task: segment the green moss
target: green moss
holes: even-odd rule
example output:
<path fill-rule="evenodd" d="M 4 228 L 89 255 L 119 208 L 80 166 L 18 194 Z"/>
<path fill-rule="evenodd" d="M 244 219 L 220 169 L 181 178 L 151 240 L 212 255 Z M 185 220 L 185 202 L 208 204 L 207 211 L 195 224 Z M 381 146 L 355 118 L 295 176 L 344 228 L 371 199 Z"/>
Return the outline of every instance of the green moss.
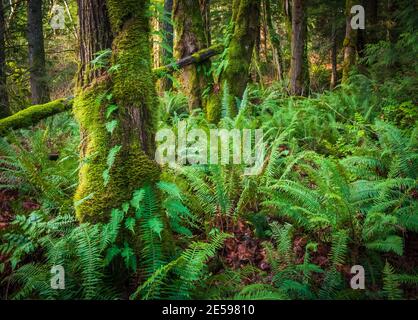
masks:
<path fill-rule="evenodd" d="M 148 18 L 146 12 L 148 1 L 123 1 L 108 0 L 107 5 L 109 10 L 112 28 L 116 32 L 113 44 L 112 65 L 117 67 L 115 72 L 109 77 L 104 77 L 79 92 L 74 104 L 75 115 L 80 124 L 82 142 L 81 153 L 83 164 L 80 170 L 80 180 L 75 196 L 75 201 L 78 205 L 76 209 L 76 213 L 79 220 L 93 222 L 106 221 L 112 208 L 119 207 L 127 200 L 131 198 L 133 191 L 140 188 L 146 184 L 156 182 L 160 174 L 160 168 L 153 159 L 155 150 L 154 143 L 157 115 L 157 99 L 151 66 Z M 108 101 L 97 101 L 106 92 L 111 92 L 113 97 L 113 103 L 118 105 L 118 110 L 112 114 L 112 119 L 106 119 L 105 115 Z M 108 169 L 107 158 L 110 151 L 115 146 L 121 147 L 109 172 L 110 176 L 109 182 L 105 185 L 103 177 L 103 172 Z M 116 120 L 118 124 L 112 134 L 106 130 L 106 122 Z"/>
<path fill-rule="evenodd" d="M 209 97 L 206 106 L 206 116 L 208 121 L 215 124 L 218 123 L 221 117 L 221 100 L 220 93 L 212 93 Z"/>
<path fill-rule="evenodd" d="M 116 33 L 123 28 L 124 23 L 131 18 L 140 14 L 145 18 L 147 12 L 149 7 L 149 0 L 106 0 L 109 17 L 113 31 Z"/>
<path fill-rule="evenodd" d="M 96 84 L 80 93 L 74 101 L 74 114 L 80 124 L 82 141 L 81 156 L 82 165 L 79 174 L 79 184 L 75 196 L 77 218 L 81 221 L 97 222 L 106 220 L 110 209 L 117 207 L 127 200 L 131 198 L 133 191 L 147 183 L 157 182 L 159 175 L 159 166 L 146 155 L 138 140 L 130 141 L 123 136 L 126 131 L 123 127 L 116 128 L 112 135 L 107 131 L 105 126 L 107 119 L 105 119 L 106 103 L 98 101 L 99 94 L 108 90 L 108 84 Z M 107 168 L 107 157 L 111 148 L 117 145 L 122 145 L 121 151 L 117 155 L 114 163 L 110 171 L 110 180 L 108 184 L 104 185 L 103 173 Z M 123 113 L 114 116 L 118 119 Z"/>
<path fill-rule="evenodd" d="M 218 44 L 212 46 L 208 48 L 203 49 L 191 55 L 193 64 L 198 64 L 203 62 L 213 56 L 220 54 L 224 51 L 224 47 L 222 44 Z M 165 76 L 167 74 L 175 71 L 183 67 L 175 63 L 164 66 L 153 69 L 153 73 L 156 78 L 161 78 Z"/>
<path fill-rule="evenodd" d="M 235 0 L 233 10 L 233 34 L 230 41 L 226 57 L 227 61 L 226 66 L 220 77 L 218 87 L 215 93 L 212 93 L 207 106 L 207 115 L 208 121 L 215 123 L 219 121 L 221 113 L 221 100 L 219 96 L 224 92 L 224 85 L 228 86 L 230 96 L 228 108 L 232 117 L 238 112 L 235 102 L 235 97 L 241 98 L 247 85 L 250 65 L 259 23 L 259 9 L 260 3 L 256 0 Z"/>
<path fill-rule="evenodd" d="M 112 60 L 112 64 L 118 66 L 118 69 L 113 76 L 112 80 L 114 84 L 112 91 L 116 102 L 126 114 L 127 118 L 131 117 L 133 121 L 139 121 L 136 132 L 142 139 L 143 146 L 150 156 L 153 156 L 154 146 L 154 135 L 158 118 L 157 107 L 157 98 L 150 54 L 151 50 L 149 36 L 149 23 L 146 14 L 147 1 L 138 1 L 141 5 L 136 8 L 134 12 L 130 1 L 115 1 L 111 0 L 107 3 L 113 3 L 112 6 L 108 5 L 110 11 L 116 10 L 115 8 L 123 7 L 131 13 L 131 17 L 122 24 L 125 24 L 115 38 L 113 44 L 114 47 Z"/>
<path fill-rule="evenodd" d="M 192 55 L 208 46 L 208 40 L 206 35 L 204 21 L 200 9 L 199 1 L 191 0 L 174 0 L 173 5 L 173 19 L 175 36 L 174 51 L 174 58 L 178 60 Z M 195 64 L 186 67 L 176 74 L 177 79 L 181 86 L 182 90 L 189 98 L 189 110 L 193 109 L 203 107 L 204 103 L 202 97 L 204 91 L 207 84 L 211 82 L 211 78 L 206 71 L 211 68 L 211 62 L 208 59 L 199 65 Z M 195 58 L 199 58 L 198 53 Z"/>
<path fill-rule="evenodd" d="M 2 135 L 7 134 L 10 130 L 28 127 L 37 124 L 39 121 L 55 114 L 69 110 L 72 108 L 72 98 L 68 99 L 59 99 L 45 104 L 39 105 L 35 105 L 18 112 L 11 116 L 0 120 L 0 134 Z"/>

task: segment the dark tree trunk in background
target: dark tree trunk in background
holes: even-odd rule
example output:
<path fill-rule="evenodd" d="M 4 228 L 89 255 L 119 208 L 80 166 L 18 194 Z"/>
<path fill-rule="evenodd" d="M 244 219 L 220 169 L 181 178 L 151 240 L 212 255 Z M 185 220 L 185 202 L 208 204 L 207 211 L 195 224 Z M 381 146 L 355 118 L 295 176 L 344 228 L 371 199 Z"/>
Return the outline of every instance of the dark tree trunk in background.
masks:
<path fill-rule="evenodd" d="M 221 116 L 221 98 L 225 91 L 225 85 L 228 90 L 229 95 L 228 106 L 230 116 L 235 116 L 237 112 L 236 98 L 241 99 L 249 80 L 249 73 L 251 61 L 253 53 L 260 27 L 260 0 L 234 0 L 233 5 L 232 24 L 233 22 L 233 31 L 226 56 L 227 62 L 226 66 L 217 80 L 207 106 L 207 117 L 210 122 L 217 123 Z"/>
<path fill-rule="evenodd" d="M 366 41 L 365 39 L 366 44 L 371 44 L 375 43 L 379 41 L 380 28 L 379 23 L 379 1 L 377 0 L 367 0 L 366 4 L 365 5 L 366 15 L 366 19 L 367 23 L 365 33 L 366 31 Z"/>
<path fill-rule="evenodd" d="M 378 19 L 378 11 L 379 1 L 377 0 L 368 0 L 366 5 L 367 5 L 368 19 L 372 24 L 377 23 Z"/>
<path fill-rule="evenodd" d="M 345 10 L 346 20 L 346 30 L 345 37 L 343 45 L 344 49 L 344 55 L 343 70 L 342 83 L 346 83 L 349 77 L 350 72 L 355 64 L 356 63 L 357 49 L 357 40 L 358 34 L 357 30 L 353 30 L 351 26 L 352 15 L 350 11 L 352 7 L 356 4 L 354 0 L 346 0 L 346 6 Z"/>
<path fill-rule="evenodd" d="M 282 82 L 283 78 L 283 61 L 282 54 L 281 43 L 279 35 L 276 31 L 275 26 L 273 23 L 270 0 L 265 0 L 266 12 L 266 17 L 268 29 L 269 38 L 272 46 L 273 56 L 273 62 L 276 67 L 276 79 Z"/>
<path fill-rule="evenodd" d="M 387 16 L 388 16 L 387 20 L 385 24 L 386 24 L 387 41 L 394 43 L 397 41 L 399 35 L 397 31 L 397 27 L 396 14 L 397 13 L 399 4 L 398 5 L 397 0 L 387 0 Z M 413 5 L 415 4 L 410 4 Z"/>
<path fill-rule="evenodd" d="M 363 0 L 356 3 L 362 5 L 365 10 L 366 28 L 364 29 L 358 29 L 357 32 L 357 44 L 356 42 L 357 53 L 360 59 L 364 56 L 364 52 L 367 42 L 367 33 L 366 35 L 367 29 L 371 26 L 367 24 L 368 22 L 368 18 L 367 5 L 364 0 Z"/>
<path fill-rule="evenodd" d="M 49 93 L 48 82 L 45 64 L 45 55 L 43 31 L 42 16 L 42 0 L 28 0 L 28 12 L 27 35 L 29 51 L 30 82 L 32 103 L 35 104 L 42 104 L 50 100 Z"/>
<path fill-rule="evenodd" d="M 304 0 L 292 0 L 292 29 L 291 52 L 290 81 L 290 93 L 293 95 L 300 95 L 307 94 L 309 86 L 309 75 L 308 71 L 306 46 L 307 30 L 307 15 L 305 7 Z"/>
<path fill-rule="evenodd" d="M 80 59 L 80 65 L 78 75 L 78 86 L 82 87 L 91 83 L 94 79 L 99 77 L 105 73 L 104 69 L 93 68 L 90 62 L 95 58 L 95 54 L 106 49 L 111 49 L 112 41 L 113 40 L 110 24 L 107 13 L 106 2 L 105 0 L 77 0 L 78 6 L 79 26 L 79 39 L 80 45 L 79 49 Z"/>
<path fill-rule="evenodd" d="M 173 45 L 174 34 L 173 25 L 171 21 L 172 17 L 173 0 L 164 0 L 164 17 L 160 23 L 160 27 L 163 32 L 164 36 L 164 42 L 165 46 L 162 47 L 161 52 L 161 67 L 172 63 L 173 57 L 173 49 L 174 43 Z M 172 82 L 170 78 L 166 77 L 160 80 L 160 87 L 161 91 L 169 91 L 172 87 Z M 171 48 L 171 51 L 165 48 Z"/>
<path fill-rule="evenodd" d="M 5 27 L 4 10 L 3 3 L 1 0 L 0 5 L 0 119 L 6 117 L 10 115 L 8 95 L 6 83 L 7 78 L 6 77 L 6 64 L 5 41 Z"/>
<path fill-rule="evenodd" d="M 174 37 L 174 56 L 176 60 L 180 60 L 197 52 L 206 47 L 208 42 L 203 18 L 202 17 L 200 3 L 196 0 L 174 0 L 173 7 Z M 210 80 L 207 75 L 210 68 L 210 61 L 207 61 L 200 65 L 191 65 L 178 72 L 178 79 L 182 87 L 183 92 L 189 97 L 189 109 L 202 108 L 204 104 L 202 96 L 205 87 Z"/>
<path fill-rule="evenodd" d="M 332 37 L 331 41 L 332 41 L 330 53 L 331 63 L 332 68 L 331 73 L 330 90 L 334 89 L 337 85 L 338 81 L 337 62 L 337 47 L 336 30 L 335 21 L 333 22 L 332 31 Z"/>
<path fill-rule="evenodd" d="M 210 15 L 211 13 L 210 8 L 211 0 L 199 0 L 200 3 L 201 13 L 203 20 L 205 33 L 207 42 L 206 47 L 210 47 L 212 42 L 211 35 L 211 20 Z"/>

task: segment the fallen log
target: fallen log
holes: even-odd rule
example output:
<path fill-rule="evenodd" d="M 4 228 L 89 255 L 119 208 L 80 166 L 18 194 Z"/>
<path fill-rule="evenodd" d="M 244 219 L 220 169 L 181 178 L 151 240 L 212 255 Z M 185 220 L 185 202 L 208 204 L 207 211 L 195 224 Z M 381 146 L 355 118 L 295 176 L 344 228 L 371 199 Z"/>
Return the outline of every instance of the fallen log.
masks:
<path fill-rule="evenodd" d="M 28 127 L 37 123 L 41 120 L 59 113 L 71 110 L 73 101 L 73 97 L 60 99 L 44 104 L 31 106 L 8 117 L 0 120 L 0 136 L 5 134 L 14 129 L 18 129 Z M 154 75 L 158 78 L 163 77 L 168 74 L 190 65 L 200 63 L 223 52 L 224 48 L 223 45 L 215 45 L 197 52 L 192 55 L 179 60 L 174 63 L 153 70 Z"/>
<path fill-rule="evenodd" d="M 40 105 L 36 105 L 29 107 L 10 116 L 0 120 L 0 135 L 4 135 L 10 131 L 10 130 L 23 128 L 28 127 L 35 124 L 41 120 L 59 113 L 71 110 L 73 103 L 73 96 L 68 98 L 60 99 L 49 102 L 45 104 Z"/>

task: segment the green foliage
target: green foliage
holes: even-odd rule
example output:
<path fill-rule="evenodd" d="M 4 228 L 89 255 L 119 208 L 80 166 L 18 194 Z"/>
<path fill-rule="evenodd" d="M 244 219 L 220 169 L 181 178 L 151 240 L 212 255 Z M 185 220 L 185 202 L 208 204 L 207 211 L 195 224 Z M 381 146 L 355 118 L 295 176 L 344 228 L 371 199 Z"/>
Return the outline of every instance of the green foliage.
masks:
<path fill-rule="evenodd" d="M 161 1 L 152 1 L 149 10 L 141 10 L 142 1 L 107 1 L 114 38 L 113 48 L 96 52 L 86 71 L 104 69 L 110 77 L 102 77 L 87 85 L 75 98 L 73 110 L 81 125 L 81 142 L 76 123 L 65 113 L 46 120 L 27 130 L 18 130 L 46 116 L 72 108 L 72 99 L 59 99 L 44 105 L 30 107 L 0 121 L 0 224 L 0 291 L 13 299 L 246 299 L 415 299 L 418 282 L 414 244 L 418 230 L 418 218 L 417 39 L 417 17 L 414 6 L 403 0 L 392 11 L 379 6 L 378 22 L 367 21 L 366 47 L 359 54 L 358 69 L 353 71 L 349 82 L 328 91 L 330 74 L 329 54 L 335 43 L 337 54 L 342 46 L 346 23 L 341 2 L 312 0 L 307 7 L 309 31 L 307 46 L 311 63 L 309 97 L 288 96 L 287 70 L 291 59 L 291 19 L 289 10 L 278 1 L 263 1 L 262 25 L 268 24 L 256 55 L 242 33 L 246 28 L 236 18 L 244 13 L 249 1 L 242 1 L 241 11 L 231 1 L 219 0 L 212 2 L 210 18 L 212 43 L 224 43 L 225 51 L 211 59 L 212 68 L 199 64 L 195 69 L 205 78 L 196 97 L 205 102 L 205 108 L 189 111 L 190 96 L 185 95 L 174 78 L 161 67 L 152 73 L 148 33 L 153 36 L 154 53 L 164 51 L 164 65 L 174 62 L 167 32 L 161 28 L 148 32 L 147 18 L 153 17 L 152 29 L 161 22 L 173 24 Z M 154 148 L 153 136 L 158 117 L 160 128 L 177 130 L 181 120 L 190 128 L 209 129 L 262 129 L 266 156 L 260 173 L 255 176 L 244 176 L 244 165 L 190 165 L 162 169 L 163 181 L 156 182 L 161 171 L 150 158 Z M 12 112 L 28 106 L 27 51 L 20 48 L 26 23 L 25 6 L 6 6 L 8 47 L 6 51 L 7 87 Z M 44 19 L 49 74 L 53 74 L 51 96 L 69 96 L 73 91 L 71 83 L 77 64 L 70 49 L 76 47 L 71 27 L 56 33 Z M 350 268 L 354 265 L 363 265 L 366 273 L 366 290 L 350 289 Z M 51 266 L 64 266 L 66 290 L 53 290 L 50 285 Z M 160 93 L 158 109 L 153 76 L 164 76 L 174 82 L 174 90 Z M 141 122 L 141 128 L 127 128 L 124 123 L 128 114 Z M 129 142 L 136 129 L 141 133 L 141 144 Z M 285 79 L 276 82 L 278 61 Z M 340 73 L 342 54 L 337 56 L 337 77 Z M 253 56 L 252 69 L 243 55 Z M 77 8 L 69 2 L 69 11 L 74 14 Z M 181 23 L 175 27 L 180 31 L 187 31 Z M 79 160 L 79 144 L 84 158 Z"/>
<path fill-rule="evenodd" d="M 209 240 L 209 242 L 195 242 L 190 245 L 188 249 L 184 250 L 179 257 L 166 264 L 159 267 L 148 279 L 144 284 L 140 286 L 137 290 L 131 297 L 131 299 L 161 299 L 166 298 L 178 300 L 188 299 L 192 298 L 194 292 L 199 285 L 201 285 L 207 275 L 206 264 L 208 260 L 213 257 L 222 246 L 224 241 L 230 235 L 219 233 Z M 163 291 L 166 295 L 160 295 Z"/>
<path fill-rule="evenodd" d="M 10 135 L 6 138 L 0 138 L 0 190 L 16 190 L 23 196 L 36 198 L 39 203 L 46 208 L 53 209 L 60 207 L 70 210 L 70 204 L 68 200 L 74 190 L 77 177 L 78 156 L 76 151 L 78 140 L 77 127 L 69 116 L 64 114 L 46 121 L 46 129 L 32 131 L 22 130 L 20 135 Z"/>
<path fill-rule="evenodd" d="M 75 219 L 71 216 L 59 216 L 50 220 L 44 213 L 33 213 L 28 218 L 22 217 L 14 222 L 16 228 L 21 229 L 24 233 L 8 233 L 3 237 L 15 240 L 1 246 L 0 250 L 4 254 L 13 252 L 10 259 L 20 265 L 21 260 L 26 255 L 35 253 L 42 249 L 45 253 L 45 261 L 34 263 L 24 264 L 17 268 L 10 276 L 11 281 L 20 287 L 13 298 L 20 299 L 34 298 L 47 299 L 107 299 L 116 297 L 114 290 L 104 279 L 105 273 L 102 255 L 106 247 L 106 239 L 114 239 L 116 230 L 108 226 L 83 224 L 77 225 Z M 66 290 L 53 290 L 50 285 L 51 268 L 56 265 L 62 265 L 65 269 L 65 280 Z M 25 244 L 24 255 L 22 253 L 22 240 Z"/>

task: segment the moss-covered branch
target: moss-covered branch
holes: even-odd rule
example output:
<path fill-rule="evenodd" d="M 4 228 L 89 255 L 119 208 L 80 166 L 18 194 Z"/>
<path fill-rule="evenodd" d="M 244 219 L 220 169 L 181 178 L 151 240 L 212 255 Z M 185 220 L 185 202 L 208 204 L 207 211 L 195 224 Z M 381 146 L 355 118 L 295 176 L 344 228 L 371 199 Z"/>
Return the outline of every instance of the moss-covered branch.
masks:
<path fill-rule="evenodd" d="M 203 49 L 191 55 L 177 61 L 166 66 L 161 67 L 153 69 L 153 73 L 159 78 L 164 76 L 165 74 L 173 72 L 179 69 L 183 68 L 192 64 L 197 64 L 205 61 L 212 57 L 222 53 L 224 49 L 223 45 L 219 44 Z"/>
<path fill-rule="evenodd" d="M 71 110 L 73 103 L 73 98 L 72 97 L 65 99 L 59 99 L 45 104 L 37 105 L 32 106 L 16 113 L 6 118 L 0 120 L 0 135 L 3 135 L 9 132 L 10 130 L 28 127 L 35 124 L 41 120 L 56 114 L 66 111 Z"/>

